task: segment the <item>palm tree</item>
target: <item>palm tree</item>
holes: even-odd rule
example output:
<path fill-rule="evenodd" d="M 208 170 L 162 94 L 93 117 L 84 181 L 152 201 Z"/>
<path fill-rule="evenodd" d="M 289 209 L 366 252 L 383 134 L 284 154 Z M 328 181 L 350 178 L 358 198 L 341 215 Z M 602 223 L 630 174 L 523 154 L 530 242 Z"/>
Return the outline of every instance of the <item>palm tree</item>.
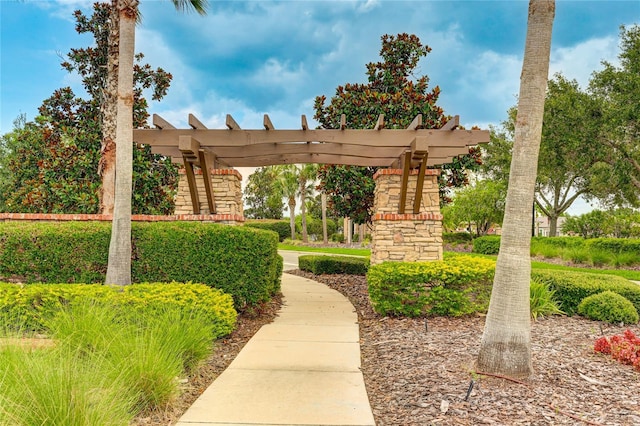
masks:
<path fill-rule="evenodd" d="M 116 130 L 116 138 L 117 146 L 115 158 L 116 164 L 115 193 L 111 236 L 107 271 L 105 280 L 106 284 L 126 285 L 131 284 L 131 207 L 132 185 L 133 137 L 133 66 L 135 43 L 135 25 L 139 15 L 138 10 L 139 0 L 112 0 L 112 7 L 118 14 L 118 30 L 114 36 L 118 36 L 118 46 Z M 201 14 L 205 13 L 207 0 L 172 0 L 177 9 L 185 9 L 189 6 Z"/>
<path fill-rule="evenodd" d="M 530 242 L 532 222 L 531 209 L 533 203 L 548 74 L 552 27 L 555 11 L 555 0 L 530 0 L 527 31 L 515 131 L 515 135 L 500 250 L 498 257 L 490 304 L 477 363 L 478 369 L 486 372 L 528 377 L 532 372 L 531 358 L 530 281 L 531 268 L 530 253 Z"/>
<path fill-rule="evenodd" d="M 278 176 L 277 185 L 284 198 L 286 198 L 289 211 L 290 221 L 291 238 L 295 240 L 295 215 L 296 199 L 299 190 L 298 173 L 298 168 L 294 165 L 289 164 L 287 165 L 274 166 Z"/>
<path fill-rule="evenodd" d="M 316 164 L 303 164 L 298 171 L 299 193 L 301 204 L 301 217 L 302 239 L 303 242 L 308 242 L 306 212 L 306 200 L 313 195 L 314 188 L 313 185 L 308 185 L 314 183 L 317 175 L 318 167 Z"/>

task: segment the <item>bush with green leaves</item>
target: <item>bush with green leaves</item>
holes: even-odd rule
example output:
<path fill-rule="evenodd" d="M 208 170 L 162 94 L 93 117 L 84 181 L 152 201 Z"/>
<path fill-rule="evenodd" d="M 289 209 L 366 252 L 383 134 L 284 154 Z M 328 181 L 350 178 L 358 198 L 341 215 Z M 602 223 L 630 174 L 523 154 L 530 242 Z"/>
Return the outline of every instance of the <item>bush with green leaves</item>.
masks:
<path fill-rule="evenodd" d="M 578 306 L 582 300 L 591 295 L 608 290 L 612 291 L 623 296 L 627 299 L 635 306 L 636 310 L 640 309 L 640 286 L 629 281 L 624 278 L 612 275 L 556 270 L 545 270 L 541 269 L 532 271 L 532 278 L 548 285 L 550 289 L 554 291 L 559 303 L 559 308 L 568 315 L 573 315 L 577 310 Z"/>
<path fill-rule="evenodd" d="M 280 242 L 281 242 L 288 238 L 291 238 L 291 229 L 289 220 L 260 219 L 259 219 L 253 220 L 246 220 L 244 226 L 254 228 L 273 231 L 277 233 Z"/>
<path fill-rule="evenodd" d="M 442 236 L 443 243 L 455 244 L 459 244 L 470 243 L 473 241 L 473 236 L 471 233 L 463 232 L 445 232 Z"/>
<path fill-rule="evenodd" d="M 326 274 L 339 274 L 362 275 L 366 275 L 369 265 L 369 259 L 362 257 L 338 256 L 314 255 L 306 255 L 298 257 L 298 265 L 301 270 L 310 272 L 317 275 Z"/>
<path fill-rule="evenodd" d="M 13 325 L 22 331 L 47 332 L 49 322 L 66 307 L 82 300 L 99 300 L 119 305 L 137 315 L 152 315 L 172 309 L 180 310 L 187 314 L 194 312 L 205 317 L 212 326 L 213 338 L 229 334 L 234 328 L 237 315 L 230 295 L 225 294 L 221 291 L 201 284 L 181 283 L 145 283 L 122 287 L 113 287 L 96 284 L 92 285 L 76 284 L 33 284 L 21 285 L 2 282 L 0 286 L 0 322 L 4 325 Z"/>
<path fill-rule="evenodd" d="M 367 276 L 370 298 L 375 311 L 383 315 L 404 316 L 438 315 L 443 313 L 454 316 L 487 310 L 495 267 L 494 260 L 468 256 L 452 256 L 443 261 L 421 262 L 386 262 L 370 267 Z"/>
<path fill-rule="evenodd" d="M 473 252 L 483 254 L 498 254 L 500 246 L 500 236 L 485 236 L 477 238 L 473 240 Z"/>
<path fill-rule="evenodd" d="M 132 278 L 134 282 L 198 282 L 220 289 L 233 296 L 236 308 L 240 309 L 266 300 L 279 291 L 282 260 L 277 253 L 278 238 L 275 233 L 244 227 L 195 222 L 171 222 L 137 223 L 132 224 Z M 68 283 L 103 283 L 106 272 L 111 223 L 93 222 L 34 223 L 0 222 L 0 278 L 16 278 L 25 282 Z"/>
<path fill-rule="evenodd" d="M 586 297 L 579 305 L 577 309 L 578 314 L 597 321 L 605 321 L 609 323 L 617 323 L 636 324 L 639 320 L 639 316 L 635 306 L 629 300 L 617 293 L 609 290 Z"/>

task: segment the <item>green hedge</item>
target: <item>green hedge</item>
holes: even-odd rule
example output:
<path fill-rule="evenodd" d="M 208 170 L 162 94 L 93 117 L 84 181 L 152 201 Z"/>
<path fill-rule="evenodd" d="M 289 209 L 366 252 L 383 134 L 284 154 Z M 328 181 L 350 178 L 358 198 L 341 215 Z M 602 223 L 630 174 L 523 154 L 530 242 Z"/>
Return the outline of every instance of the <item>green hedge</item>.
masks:
<path fill-rule="evenodd" d="M 595 239 L 590 239 L 585 241 L 585 245 L 590 249 L 601 250 L 616 254 L 623 253 L 629 253 L 636 254 L 640 253 L 640 239 L 607 238 L 597 238 Z"/>
<path fill-rule="evenodd" d="M 532 278 L 548 284 L 551 289 L 555 291 L 555 295 L 560 305 L 560 309 L 569 315 L 576 313 L 578 306 L 583 299 L 591 295 L 610 290 L 625 297 L 635 306 L 636 310 L 640 311 L 640 286 L 629 281 L 621 277 L 611 275 L 555 270 L 534 270 L 532 273 Z"/>
<path fill-rule="evenodd" d="M 441 315 L 456 316 L 487 310 L 495 267 L 493 260 L 467 256 L 454 256 L 443 261 L 423 262 L 387 262 L 370 267 L 367 276 L 370 297 L 374 310 L 383 315 L 402 316 Z"/>
<path fill-rule="evenodd" d="M 269 230 L 277 233 L 280 242 L 281 242 L 288 238 L 291 238 L 291 229 L 289 220 L 260 219 L 261 220 L 247 220 L 244 225 L 246 227 L 256 228 L 265 230 Z"/>
<path fill-rule="evenodd" d="M 488 254 L 492 255 L 494 254 L 498 254 L 500 246 L 500 236 L 491 235 L 493 236 L 485 236 L 477 238 L 473 240 L 473 253 Z"/>
<path fill-rule="evenodd" d="M 639 320 L 639 316 L 637 311 L 633 304 L 626 298 L 614 292 L 608 290 L 603 292 L 589 296 L 582 300 L 578 306 L 577 311 L 582 316 L 598 321 L 605 321 L 609 323 L 616 323 L 637 324 Z"/>
<path fill-rule="evenodd" d="M 203 283 L 232 295 L 237 309 L 266 300 L 279 291 L 282 260 L 277 253 L 277 234 L 250 228 L 197 222 L 172 222 L 138 223 L 132 224 L 132 278 L 134 282 L 184 282 L 189 281 Z M 18 279 L 25 282 L 66 283 L 100 283 L 104 281 L 107 263 L 111 224 L 83 222 L 17 224 L 6 222 L 0 224 L 0 276 L 4 279 Z"/>
<path fill-rule="evenodd" d="M 173 283 L 143 283 L 122 287 L 108 286 L 97 284 L 32 284 L 22 285 L 6 283 L 0 283 L 0 323 L 9 328 L 14 327 L 24 331 L 46 332 L 48 323 L 66 307 L 80 301 L 94 299 L 118 304 L 137 312 L 151 314 L 171 308 L 177 308 L 185 312 L 195 312 L 204 313 L 214 325 L 214 339 L 228 334 L 234 329 L 237 314 L 233 306 L 233 298 L 221 291 L 202 284 L 182 283 Z"/>
<path fill-rule="evenodd" d="M 307 255 L 298 257 L 299 269 L 310 272 L 317 275 L 324 274 L 339 274 L 362 275 L 366 275 L 369 265 L 369 258 L 364 258 L 341 256 Z"/>
<path fill-rule="evenodd" d="M 455 244 L 468 243 L 473 242 L 473 236 L 471 233 L 463 232 L 452 232 L 448 233 L 443 233 L 442 237 L 443 243 Z"/>
<path fill-rule="evenodd" d="M 585 244 L 585 240 L 581 237 L 561 236 L 559 237 L 533 237 L 531 241 L 533 245 L 534 244 L 542 244 L 555 247 L 562 248 L 572 248 L 583 247 Z"/>

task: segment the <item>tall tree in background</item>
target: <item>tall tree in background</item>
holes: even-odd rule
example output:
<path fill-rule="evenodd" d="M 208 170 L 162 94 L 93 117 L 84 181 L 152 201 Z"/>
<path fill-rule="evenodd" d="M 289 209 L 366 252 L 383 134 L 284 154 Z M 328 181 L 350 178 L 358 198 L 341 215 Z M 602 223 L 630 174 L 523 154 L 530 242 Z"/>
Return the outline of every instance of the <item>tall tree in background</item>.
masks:
<path fill-rule="evenodd" d="M 555 0 L 529 0 L 528 22 L 515 131 L 515 136 L 500 249 L 497 261 L 492 293 L 477 363 L 478 368 L 483 371 L 518 376 L 529 376 L 532 371 L 531 357 L 530 290 L 531 269 L 530 248 L 532 220 L 531 209 L 533 203 L 548 74 L 552 30 L 555 8 Z"/>
<path fill-rule="evenodd" d="M 106 102 L 107 60 L 107 45 L 110 23 L 110 4 L 94 3 L 92 16 L 87 16 L 79 11 L 74 12 L 77 33 L 90 33 L 95 41 L 91 47 L 71 49 L 61 66 L 70 72 L 77 72 L 89 97 L 85 99 L 79 97 L 68 87 L 56 90 L 39 108 L 39 115 L 33 124 L 24 122 L 11 133 L 11 149 L 5 150 L 0 158 L 0 165 L 12 171 L 0 189 L 0 210 L 11 212 L 50 213 L 100 213 L 102 182 L 98 173 L 101 156 L 101 140 L 105 121 L 102 111 Z M 177 169 L 168 158 L 152 154 L 149 146 L 135 146 L 134 150 L 133 199 L 132 212 L 139 214 L 172 214 L 174 207 L 174 196 L 177 189 Z M 159 100 L 166 94 L 172 75 L 159 68 L 154 70 L 147 64 L 140 63 L 143 54 L 138 54 L 134 70 L 134 127 L 145 127 L 148 117 L 147 102 L 143 95 L 143 89 L 150 88 L 153 100 Z M 28 149 L 20 150 L 20 141 L 32 140 Z M 35 143 L 36 132 L 40 134 L 41 140 Z"/>
<path fill-rule="evenodd" d="M 382 35 L 381 62 L 367 64 L 368 84 L 347 84 L 337 87 L 336 92 L 327 106 L 325 96 L 316 96 L 314 117 L 323 129 L 339 129 L 341 115 L 345 114 L 347 127 L 354 129 L 373 128 L 380 113 L 385 115 L 385 128 L 406 128 L 418 114 L 423 114 L 423 128 L 440 128 L 447 120 L 437 102 L 440 92 L 438 85 L 429 91 L 429 80 L 427 76 L 414 77 L 414 73 L 421 58 L 426 57 L 431 50 L 429 46 L 423 46 L 417 36 L 404 33 L 395 36 L 389 35 Z M 376 169 L 351 166 L 325 166 L 319 171 L 320 189 L 327 193 L 329 204 L 336 214 L 350 217 L 357 223 L 361 224 L 370 221 L 373 202 L 373 190 L 375 186 L 372 178 Z M 458 185 L 465 180 L 464 171 L 467 166 L 476 165 L 477 157 L 470 162 L 458 162 L 459 166 L 451 167 L 452 173 L 443 173 L 450 178 L 449 185 Z M 475 155 L 479 157 L 479 151 L 474 151 Z"/>
<path fill-rule="evenodd" d="M 116 128 L 116 174 L 114 207 L 108 263 L 105 284 L 126 285 L 131 284 L 131 217 L 133 142 L 133 132 L 134 98 L 133 87 L 135 36 L 135 27 L 138 16 L 138 8 L 139 0 L 112 0 L 112 7 L 118 11 L 118 20 L 117 93 Z M 199 13 L 205 14 L 206 0 L 173 0 L 174 5 L 179 9 L 191 6 Z"/>
<path fill-rule="evenodd" d="M 629 27 L 622 26 L 620 30 L 620 42 L 619 67 L 603 61 L 604 69 L 594 73 L 590 82 L 590 90 L 601 104 L 604 124 L 598 142 L 608 147 L 608 155 L 602 159 L 609 165 L 609 174 L 613 179 L 610 185 L 613 196 L 609 201 L 619 205 L 626 203 L 634 205 L 640 204 L 640 26 L 636 24 Z"/>
<path fill-rule="evenodd" d="M 244 200 L 248 207 L 244 212 L 245 217 L 255 219 L 281 219 L 283 216 L 283 204 L 282 200 L 283 196 L 277 183 L 278 177 L 278 169 L 274 166 L 265 166 L 257 169 L 249 176 L 247 184 L 244 191 Z"/>
<path fill-rule="evenodd" d="M 550 236 L 557 236 L 557 219 L 581 196 L 586 198 L 603 197 L 610 191 L 610 187 L 602 182 L 602 171 L 604 164 L 601 159 L 605 152 L 604 146 L 596 142 L 601 124 L 599 107 L 590 95 L 580 89 L 576 80 L 568 80 L 560 74 L 556 74 L 548 83 L 546 96 L 542 134 L 538 165 L 535 198 L 535 204 L 542 213 L 550 219 Z M 504 123 L 501 132 L 493 128 L 491 142 L 484 147 L 487 154 L 484 160 L 484 168 L 493 179 L 507 180 L 510 166 L 515 128 L 517 108 L 513 107 L 508 111 L 509 119 Z"/>
<path fill-rule="evenodd" d="M 287 201 L 290 221 L 291 238 L 295 240 L 295 217 L 296 197 L 298 196 L 299 190 L 298 170 L 296 166 L 291 164 L 275 166 L 277 171 L 278 180 L 277 181 L 277 189 Z"/>
<path fill-rule="evenodd" d="M 313 196 L 315 186 L 314 184 L 317 176 L 318 168 L 317 164 L 302 164 L 298 171 L 299 193 L 301 205 L 301 222 L 302 242 L 308 242 L 307 225 L 307 212 L 306 208 L 307 200 Z"/>

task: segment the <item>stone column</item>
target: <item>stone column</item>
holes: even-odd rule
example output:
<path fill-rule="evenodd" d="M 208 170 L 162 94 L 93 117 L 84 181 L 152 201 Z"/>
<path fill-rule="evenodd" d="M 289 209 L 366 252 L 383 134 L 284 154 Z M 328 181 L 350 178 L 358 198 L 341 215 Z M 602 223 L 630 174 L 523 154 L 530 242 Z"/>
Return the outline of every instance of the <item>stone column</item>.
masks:
<path fill-rule="evenodd" d="M 427 169 L 422 194 L 422 200 L 419 213 L 413 215 L 413 209 L 417 179 L 417 170 L 411 172 L 408 183 L 405 214 L 398 214 L 400 201 L 402 170 L 398 169 L 381 169 L 373 176 L 376 183 L 375 191 L 371 256 L 371 264 L 377 264 L 386 261 L 418 261 L 441 260 L 443 255 L 442 242 L 442 218 L 439 207 L 438 170 Z"/>
<path fill-rule="evenodd" d="M 211 180 L 216 212 L 211 218 L 212 221 L 235 224 L 244 221 L 241 183 L 242 177 L 238 171 L 234 169 L 211 169 Z M 188 184 L 184 169 L 180 169 L 179 174 L 178 191 L 175 202 L 175 215 L 194 215 Z M 196 183 L 200 205 L 200 214 L 204 216 L 210 214 L 207 201 L 202 172 L 198 169 L 194 170 L 196 177 Z"/>

